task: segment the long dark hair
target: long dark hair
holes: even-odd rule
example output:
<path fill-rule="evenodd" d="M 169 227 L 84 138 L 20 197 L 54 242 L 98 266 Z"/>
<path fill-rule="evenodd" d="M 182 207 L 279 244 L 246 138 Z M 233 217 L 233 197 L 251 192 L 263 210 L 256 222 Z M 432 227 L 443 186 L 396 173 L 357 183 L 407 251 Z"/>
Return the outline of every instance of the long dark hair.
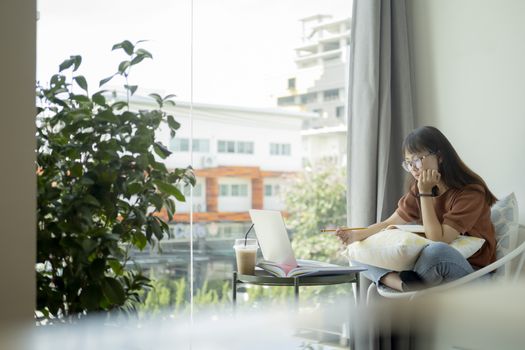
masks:
<path fill-rule="evenodd" d="M 469 168 L 460 158 L 448 139 L 437 128 L 430 126 L 424 126 L 412 131 L 405 139 L 402 146 L 403 157 L 406 152 L 413 153 L 418 153 L 427 151 L 437 155 L 441 160 L 438 167 L 443 182 L 450 188 L 460 189 L 469 184 L 477 184 L 482 186 L 485 191 L 485 201 L 491 206 L 498 200 L 487 186 L 483 179 Z M 411 176 L 410 185 L 415 184 L 415 179 Z"/>

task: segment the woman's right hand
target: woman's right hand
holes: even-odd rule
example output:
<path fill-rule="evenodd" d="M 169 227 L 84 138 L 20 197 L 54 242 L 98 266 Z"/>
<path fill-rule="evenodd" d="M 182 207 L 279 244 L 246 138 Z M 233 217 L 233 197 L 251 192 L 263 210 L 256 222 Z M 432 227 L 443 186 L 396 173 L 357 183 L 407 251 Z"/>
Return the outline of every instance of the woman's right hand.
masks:
<path fill-rule="evenodd" d="M 355 230 L 346 230 L 338 227 L 335 234 L 344 245 L 348 245 L 352 243 L 358 241 L 360 241 L 364 238 Z"/>

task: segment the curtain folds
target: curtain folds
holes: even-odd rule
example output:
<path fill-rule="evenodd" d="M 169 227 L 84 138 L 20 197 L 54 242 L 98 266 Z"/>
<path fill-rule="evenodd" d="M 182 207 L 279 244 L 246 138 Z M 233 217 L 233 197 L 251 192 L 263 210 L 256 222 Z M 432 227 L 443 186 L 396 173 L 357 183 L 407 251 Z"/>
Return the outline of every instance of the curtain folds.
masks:
<path fill-rule="evenodd" d="M 386 218 L 396 209 L 398 200 L 404 192 L 403 183 L 404 175 L 400 165 L 402 160 L 401 145 L 404 138 L 412 129 L 414 125 L 406 11 L 405 0 L 354 0 L 350 65 L 348 143 L 349 160 L 348 165 L 348 210 L 349 224 L 355 226 L 364 226 Z"/>
<path fill-rule="evenodd" d="M 349 158 L 347 164 L 348 188 L 348 223 L 350 227 L 367 226 L 380 220 L 384 220 L 394 212 L 397 206 L 397 202 L 404 192 L 404 174 L 400 164 L 402 160 L 401 147 L 403 139 L 414 127 L 411 74 L 410 70 L 409 43 L 405 0 L 354 0 L 351 38 L 352 37 L 349 72 L 348 104 L 349 108 L 347 153 Z M 364 348 L 377 348 L 377 336 L 372 335 Z M 364 296 L 369 282 L 362 280 L 360 296 Z M 387 340 L 380 348 L 389 348 Z M 382 343 L 389 337 L 381 337 Z"/>

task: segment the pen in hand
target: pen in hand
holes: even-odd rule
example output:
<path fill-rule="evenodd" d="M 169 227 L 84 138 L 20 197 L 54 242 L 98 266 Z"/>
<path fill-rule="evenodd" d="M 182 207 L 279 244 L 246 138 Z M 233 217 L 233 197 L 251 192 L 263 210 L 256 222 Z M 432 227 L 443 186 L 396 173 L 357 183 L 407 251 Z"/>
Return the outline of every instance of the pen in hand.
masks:
<path fill-rule="evenodd" d="M 363 230 L 367 228 L 359 227 L 354 228 L 346 227 L 342 227 L 339 229 L 344 230 Z M 334 233 L 338 230 L 335 228 L 333 229 L 321 229 L 320 232 L 329 233 Z"/>

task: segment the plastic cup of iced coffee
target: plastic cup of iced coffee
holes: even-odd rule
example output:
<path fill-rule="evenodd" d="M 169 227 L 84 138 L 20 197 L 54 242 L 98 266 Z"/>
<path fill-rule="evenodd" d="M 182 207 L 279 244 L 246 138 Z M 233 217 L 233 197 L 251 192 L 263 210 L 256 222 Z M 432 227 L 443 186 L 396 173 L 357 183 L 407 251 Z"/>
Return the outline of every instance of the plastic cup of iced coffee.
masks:
<path fill-rule="evenodd" d="M 254 275 L 255 271 L 256 258 L 257 254 L 258 246 L 256 239 L 246 239 L 236 239 L 233 248 L 235 249 L 237 266 L 237 272 L 240 274 Z"/>

